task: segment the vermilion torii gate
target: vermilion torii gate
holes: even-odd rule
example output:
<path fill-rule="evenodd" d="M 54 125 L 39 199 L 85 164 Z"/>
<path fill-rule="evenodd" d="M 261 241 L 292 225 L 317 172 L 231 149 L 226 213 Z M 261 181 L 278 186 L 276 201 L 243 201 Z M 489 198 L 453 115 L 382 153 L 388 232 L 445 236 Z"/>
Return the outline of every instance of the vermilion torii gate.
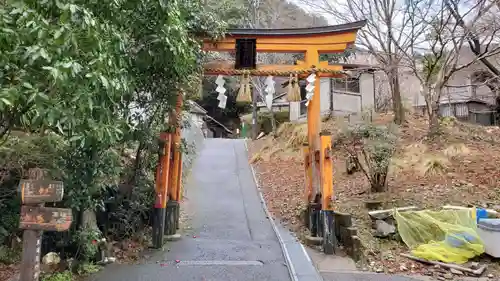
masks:
<path fill-rule="evenodd" d="M 334 65 L 328 65 L 328 61 L 320 61 L 319 54 L 344 52 L 346 48 L 356 40 L 357 31 L 365 25 L 364 21 L 345 24 L 311 28 L 283 29 L 230 29 L 221 40 L 215 41 L 208 39 L 203 40 L 203 50 L 219 52 L 236 52 L 236 63 L 215 62 L 204 65 L 204 75 L 241 75 L 246 74 L 252 76 L 287 76 L 296 74 L 302 77 L 315 73 L 317 77 L 338 77 L 343 75 L 342 66 Z M 310 206 L 319 203 L 317 199 L 321 198 L 321 210 L 332 210 L 333 182 L 333 165 L 330 157 L 331 141 L 331 134 L 327 132 L 321 132 L 320 103 L 320 79 L 314 79 L 314 94 L 308 105 L 307 113 L 308 131 L 308 143 L 304 145 L 304 154 L 306 182 L 305 195 Z M 262 65 L 256 64 L 256 52 L 279 53 L 304 53 L 305 61 L 299 61 L 294 65 Z"/>

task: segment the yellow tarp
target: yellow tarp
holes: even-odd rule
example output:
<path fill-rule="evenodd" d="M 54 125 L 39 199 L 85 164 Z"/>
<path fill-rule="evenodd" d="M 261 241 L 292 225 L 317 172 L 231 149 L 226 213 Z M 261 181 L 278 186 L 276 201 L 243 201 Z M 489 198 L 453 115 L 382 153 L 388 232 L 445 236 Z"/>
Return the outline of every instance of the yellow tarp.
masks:
<path fill-rule="evenodd" d="M 484 252 L 484 248 L 483 243 L 477 233 L 476 214 L 475 208 L 468 210 L 453 210 L 431 211 L 426 210 L 422 211 L 395 212 L 394 217 L 396 220 L 399 234 L 404 242 L 412 251 L 412 255 L 428 260 L 462 264 L 474 257 L 480 255 Z"/>

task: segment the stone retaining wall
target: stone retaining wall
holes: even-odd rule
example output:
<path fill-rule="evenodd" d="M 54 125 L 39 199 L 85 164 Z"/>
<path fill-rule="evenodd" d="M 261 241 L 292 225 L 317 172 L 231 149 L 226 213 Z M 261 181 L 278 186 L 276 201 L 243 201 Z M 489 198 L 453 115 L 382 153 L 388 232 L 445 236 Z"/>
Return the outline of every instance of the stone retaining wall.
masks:
<path fill-rule="evenodd" d="M 353 258 L 356 261 L 360 261 L 362 254 L 362 247 L 360 238 L 357 235 L 357 228 L 353 227 L 352 220 L 352 216 L 349 214 L 337 212 L 334 212 L 334 227 L 337 240 L 338 244 L 344 247 L 349 256 Z"/>

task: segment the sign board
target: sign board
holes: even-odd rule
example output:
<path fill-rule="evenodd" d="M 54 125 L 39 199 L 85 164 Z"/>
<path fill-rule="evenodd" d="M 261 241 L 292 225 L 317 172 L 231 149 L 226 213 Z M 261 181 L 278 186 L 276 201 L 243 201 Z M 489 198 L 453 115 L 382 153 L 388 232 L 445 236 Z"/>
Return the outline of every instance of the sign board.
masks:
<path fill-rule="evenodd" d="M 63 187 L 63 183 L 59 181 L 44 180 L 48 171 L 38 168 L 33 168 L 28 170 L 29 178 L 21 180 L 19 185 L 22 198 L 22 203 L 25 204 L 21 208 L 20 228 L 24 229 L 23 234 L 23 247 L 21 264 L 20 281 L 38 281 L 40 273 L 40 263 L 41 245 L 43 230 L 52 231 L 64 231 L 69 229 L 72 221 L 72 214 L 70 209 L 44 208 L 43 206 L 45 202 L 57 202 L 62 200 L 64 192 Z"/>
<path fill-rule="evenodd" d="M 22 199 L 23 204 L 36 204 L 48 202 L 58 202 L 62 200 L 64 192 L 63 183 L 59 181 L 43 180 L 32 180 L 24 179 L 20 181 L 20 187 Z"/>
<path fill-rule="evenodd" d="M 22 206 L 21 209 L 20 228 L 23 229 L 33 230 L 56 231 L 65 231 L 69 229 L 71 225 L 72 221 L 72 214 L 71 209 L 54 208 L 50 208 L 30 206 Z"/>

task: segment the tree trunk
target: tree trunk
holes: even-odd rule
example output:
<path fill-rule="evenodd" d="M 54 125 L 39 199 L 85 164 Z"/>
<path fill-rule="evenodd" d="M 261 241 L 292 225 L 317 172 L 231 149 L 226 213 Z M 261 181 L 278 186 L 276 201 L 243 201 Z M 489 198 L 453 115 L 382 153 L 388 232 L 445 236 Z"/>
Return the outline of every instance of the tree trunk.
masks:
<path fill-rule="evenodd" d="M 436 101 L 432 101 L 429 114 L 429 131 L 428 133 L 430 137 L 434 137 L 440 134 L 441 131 L 439 119 L 439 99 Z M 437 96 L 440 97 L 440 93 L 436 93 Z M 441 90 L 436 89 L 436 92 L 440 92 Z"/>
<path fill-rule="evenodd" d="M 387 174 L 379 173 L 375 173 L 372 177 L 371 187 L 371 191 L 375 193 L 385 192 L 387 189 Z"/>
<path fill-rule="evenodd" d="M 96 213 L 92 210 L 88 209 L 84 211 L 83 211 L 81 219 L 81 228 L 83 229 L 99 231 L 99 229 L 97 224 L 97 220 Z"/>
<path fill-rule="evenodd" d="M 486 84 L 490 90 L 494 93 L 495 97 L 495 101 L 494 118 L 494 125 L 500 125 L 500 81 L 496 83 L 492 82 Z"/>
<path fill-rule="evenodd" d="M 405 120 L 405 110 L 403 106 L 402 98 L 401 97 L 400 84 L 398 72 L 398 67 L 394 67 L 387 73 L 389 80 L 390 88 L 393 101 L 394 122 L 399 125 L 403 124 Z"/>
<path fill-rule="evenodd" d="M 132 175 L 129 181 L 129 185 L 134 186 L 136 185 L 139 174 L 140 173 L 142 169 L 143 157 L 143 152 L 145 148 L 146 145 L 144 141 L 141 141 L 136 151 L 136 152 L 133 169 L 132 171 Z"/>
<path fill-rule="evenodd" d="M 495 111 L 494 116 L 495 125 L 500 126 L 500 93 L 497 93 L 495 101 L 496 101 L 495 107 Z"/>
<path fill-rule="evenodd" d="M 440 134 L 440 127 L 439 120 L 437 112 L 433 109 L 431 114 L 429 118 L 430 118 L 429 123 L 429 136 L 433 137 Z"/>

